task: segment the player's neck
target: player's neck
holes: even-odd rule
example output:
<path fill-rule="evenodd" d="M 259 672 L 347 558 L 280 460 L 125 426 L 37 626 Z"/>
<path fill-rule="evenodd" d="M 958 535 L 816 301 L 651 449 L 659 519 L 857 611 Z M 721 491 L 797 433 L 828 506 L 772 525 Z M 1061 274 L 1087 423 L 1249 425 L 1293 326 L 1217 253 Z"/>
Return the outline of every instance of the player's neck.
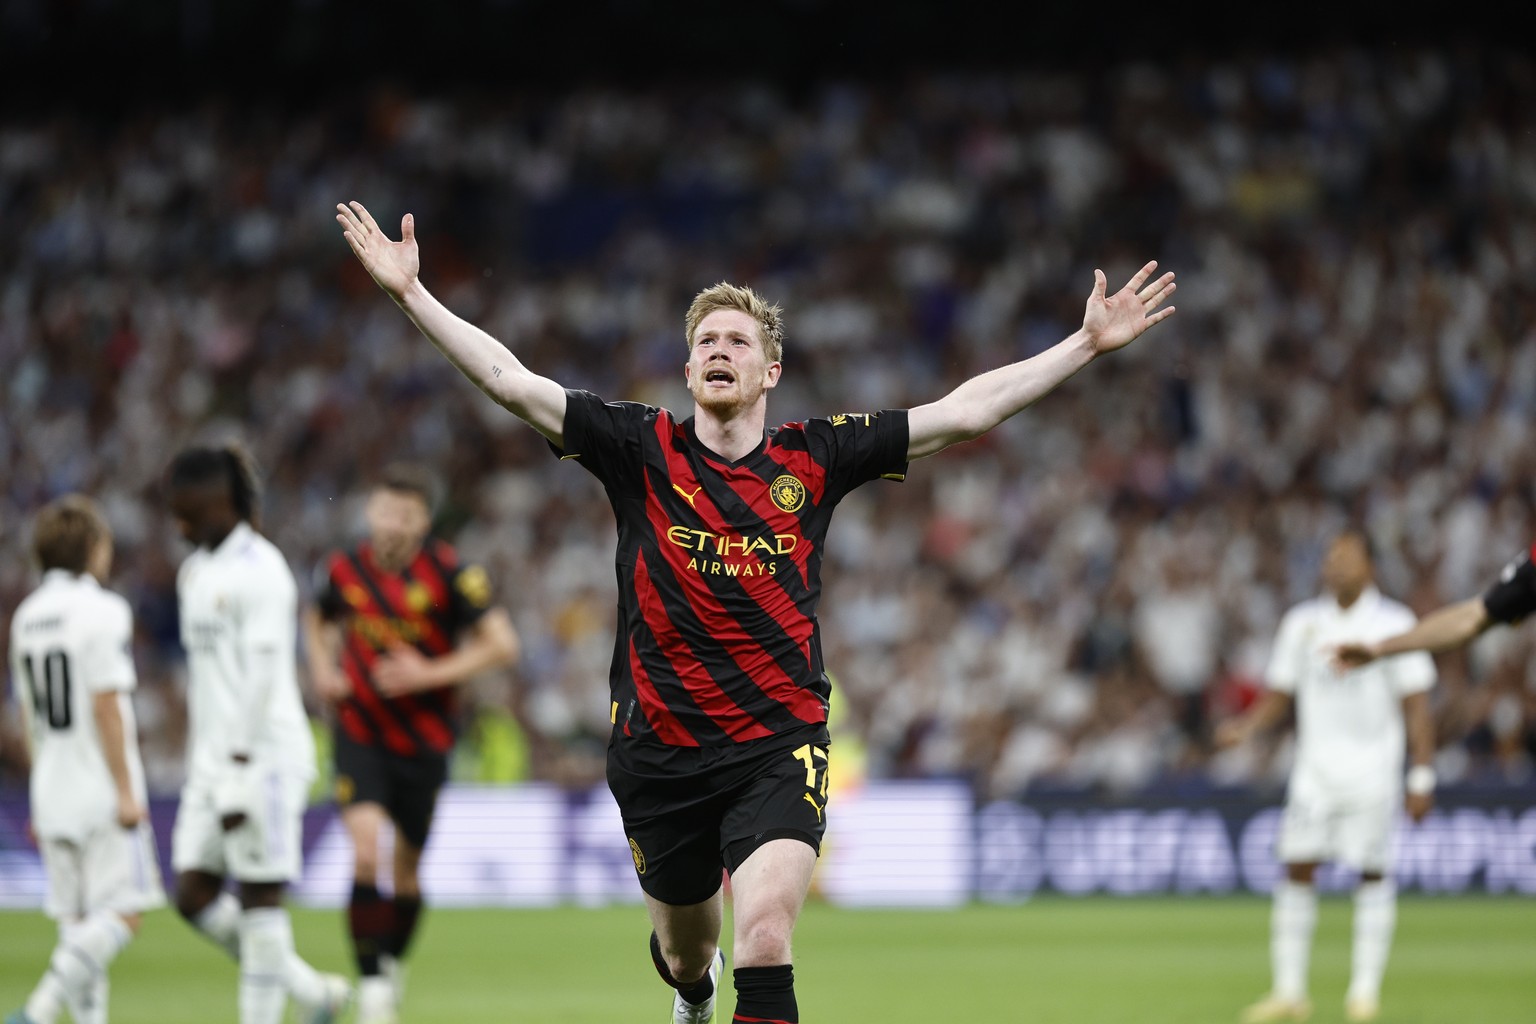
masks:
<path fill-rule="evenodd" d="M 1361 587 L 1347 590 L 1335 590 L 1334 596 L 1337 603 L 1341 609 L 1349 609 L 1356 603 L 1363 594 L 1366 589 L 1365 585 Z"/>
<path fill-rule="evenodd" d="M 414 562 L 421 550 L 420 545 L 398 552 L 391 552 L 387 558 L 377 545 L 371 545 L 370 557 L 378 568 L 388 573 L 398 573 Z"/>
<path fill-rule="evenodd" d="M 728 461 L 736 461 L 751 453 L 762 441 L 766 419 L 766 402 L 761 400 L 749 407 L 727 413 L 709 409 L 695 403 L 694 429 L 699 443 Z"/>

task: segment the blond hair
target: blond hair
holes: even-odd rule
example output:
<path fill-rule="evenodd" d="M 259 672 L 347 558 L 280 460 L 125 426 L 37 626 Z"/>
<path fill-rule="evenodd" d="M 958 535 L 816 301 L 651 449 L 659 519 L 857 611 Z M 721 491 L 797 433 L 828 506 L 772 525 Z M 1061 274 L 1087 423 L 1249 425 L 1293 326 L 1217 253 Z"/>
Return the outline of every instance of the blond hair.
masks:
<path fill-rule="evenodd" d="M 704 317 L 718 310 L 737 310 L 750 316 L 758 323 L 764 352 L 769 362 L 781 361 L 784 336 L 784 325 L 780 306 L 770 304 L 749 287 L 736 285 L 722 281 L 698 293 L 688 308 L 685 318 L 685 339 L 691 352 L 697 330 Z"/>
<path fill-rule="evenodd" d="M 76 574 L 87 572 L 93 550 L 102 538 L 111 536 L 111 532 L 99 505 L 88 497 L 77 494 L 69 494 L 55 500 L 43 508 L 36 517 L 33 534 L 33 553 L 44 570 L 61 569 Z"/>

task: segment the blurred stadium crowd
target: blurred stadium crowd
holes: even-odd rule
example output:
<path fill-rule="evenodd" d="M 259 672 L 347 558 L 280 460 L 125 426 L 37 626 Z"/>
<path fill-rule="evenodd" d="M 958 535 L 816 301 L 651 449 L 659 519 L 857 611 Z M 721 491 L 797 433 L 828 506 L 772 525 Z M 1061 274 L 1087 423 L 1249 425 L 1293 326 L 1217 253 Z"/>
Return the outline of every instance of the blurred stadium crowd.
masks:
<path fill-rule="evenodd" d="M 383 88 L 316 96 L 301 108 L 201 100 L 104 121 L 62 112 L 0 125 L 0 607 L 7 616 L 32 582 L 25 521 L 49 497 L 79 489 L 104 500 L 121 546 L 114 582 L 138 613 L 139 717 L 155 788 L 178 785 L 185 715 L 173 583 L 184 548 L 158 502 L 154 482 L 176 444 L 232 434 L 245 438 L 266 470 L 265 526 L 305 583 L 327 549 L 358 537 L 361 491 L 387 460 L 421 459 L 446 483 L 439 532 L 487 567 L 527 646 L 516 675 L 475 685 L 460 777 L 599 780 L 614 620 L 613 520 L 595 480 L 554 460 L 538 435 L 473 391 L 358 269 L 331 217 L 336 201 L 361 199 L 393 234 L 404 211 L 415 213 L 427 286 L 546 376 L 605 396 L 684 407 L 682 313 L 694 291 L 727 277 L 784 304 L 790 335 L 771 420 L 921 404 L 982 370 L 1038 352 L 1076 328 L 1097 266 L 1116 284 L 1149 257 L 1179 274 L 1178 317 L 1143 342 L 1091 368 L 988 438 L 916 465 L 904 485 L 872 484 L 844 503 L 828 551 L 822 621 L 838 688 L 838 742 L 870 776 L 969 775 L 987 795 L 1038 786 L 1273 785 L 1285 776 L 1286 741 L 1215 755 L 1208 726 L 1253 698 L 1281 612 L 1317 590 L 1321 551 L 1345 522 L 1368 525 L 1384 590 L 1422 611 L 1478 591 L 1536 534 L 1536 138 L 1529 129 L 1536 59 L 1472 47 L 1452 52 L 1335 50 L 1285 58 L 1122 65 L 1091 81 L 1059 73 L 914 76 L 898 85 L 723 86 L 418 97 Z M 1437 709 L 1442 780 L 1529 779 L 1536 747 L 1536 662 L 1530 630 L 1504 630 L 1441 662 Z"/>

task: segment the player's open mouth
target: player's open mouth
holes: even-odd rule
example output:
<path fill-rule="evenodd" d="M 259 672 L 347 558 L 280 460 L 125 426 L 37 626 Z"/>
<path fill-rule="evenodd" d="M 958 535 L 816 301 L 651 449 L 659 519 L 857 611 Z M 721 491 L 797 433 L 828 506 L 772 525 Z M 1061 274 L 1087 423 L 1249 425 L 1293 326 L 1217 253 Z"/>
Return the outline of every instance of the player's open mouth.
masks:
<path fill-rule="evenodd" d="M 707 384 L 724 383 L 728 384 L 734 382 L 734 378 L 728 371 L 720 370 L 713 370 L 706 373 L 704 379 Z"/>

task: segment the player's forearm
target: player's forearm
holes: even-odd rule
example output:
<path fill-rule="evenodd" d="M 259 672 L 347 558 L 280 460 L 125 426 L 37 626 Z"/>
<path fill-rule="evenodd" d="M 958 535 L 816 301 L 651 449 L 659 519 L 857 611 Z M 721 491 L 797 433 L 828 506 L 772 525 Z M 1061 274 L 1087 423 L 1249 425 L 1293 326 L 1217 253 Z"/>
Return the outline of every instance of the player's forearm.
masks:
<path fill-rule="evenodd" d="M 1242 720 L 1244 731 L 1249 736 L 1261 734 L 1270 730 L 1288 717 L 1294 700 L 1290 695 L 1273 690 L 1265 692 L 1259 703 Z"/>
<path fill-rule="evenodd" d="M 313 608 L 307 608 L 303 614 L 302 624 L 304 629 L 306 661 L 312 678 L 318 678 L 322 673 L 339 667 L 342 637 L 339 625 L 327 621 Z"/>
<path fill-rule="evenodd" d="M 1092 361 L 1095 354 L 1085 333 L 1078 331 L 1051 348 L 1031 358 L 990 371 L 969 379 L 937 402 L 912 409 L 909 414 L 910 445 L 909 458 L 917 458 L 932 454 L 950 445 L 979 437 L 1036 402 Z"/>
<path fill-rule="evenodd" d="M 1372 645 L 1371 652 L 1378 658 L 1415 651 L 1438 653 L 1461 647 L 1483 632 L 1492 624 L 1481 597 L 1477 597 L 1441 608 L 1424 617 L 1410 630 Z"/>
<path fill-rule="evenodd" d="M 505 609 L 493 608 L 480 618 L 461 644 L 450 653 L 432 660 L 430 664 L 430 673 L 434 685 L 450 685 L 468 680 L 482 672 L 512 664 L 520 654 L 520 640 Z"/>
<path fill-rule="evenodd" d="M 133 799 L 132 781 L 128 763 L 125 728 L 116 690 L 96 694 L 93 698 L 92 707 L 102 751 L 119 798 Z"/>
<path fill-rule="evenodd" d="M 564 391 L 552 382 L 532 373 L 506 346 L 483 330 L 453 313 L 416 279 L 397 301 L 418 328 L 456 368 L 489 397 L 558 443 L 563 428 Z"/>
<path fill-rule="evenodd" d="M 1403 698 L 1403 707 L 1406 726 L 1409 763 L 1413 766 L 1430 766 L 1434 763 L 1435 747 L 1435 731 L 1427 693 L 1416 693 Z"/>

